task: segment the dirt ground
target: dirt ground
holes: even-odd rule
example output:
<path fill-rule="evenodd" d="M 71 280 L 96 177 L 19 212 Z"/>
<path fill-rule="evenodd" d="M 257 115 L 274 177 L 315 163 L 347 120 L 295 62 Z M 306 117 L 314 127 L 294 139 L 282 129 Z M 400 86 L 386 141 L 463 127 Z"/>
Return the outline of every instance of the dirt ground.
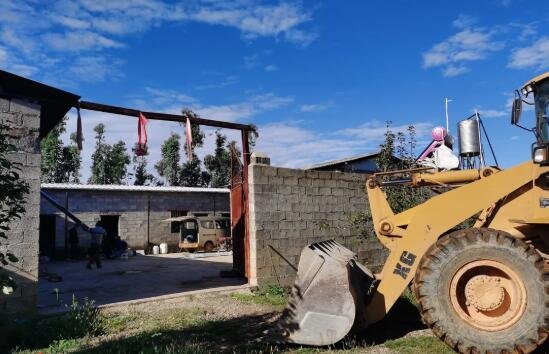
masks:
<path fill-rule="evenodd" d="M 247 289 L 235 292 L 205 293 L 139 303 L 123 303 L 101 309 L 99 317 L 94 317 L 101 330 L 88 335 L 66 336 L 59 334 L 59 318 L 51 317 L 36 323 L 35 328 L 42 332 L 51 332 L 46 336 L 35 335 L 32 340 L 22 341 L 10 352 L 19 354 L 44 353 L 84 353 L 88 354 L 121 353 L 316 353 L 415 354 L 450 354 L 454 352 L 432 334 L 421 322 L 418 311 L 410 297 L 402 297 L 384 320 L 366 329 L 352 333 L 334 346 L 319 348 L 275 343 L 272 335 L 276 322 L 285 306 L 287 299 L 283 293 L 273 294 L 261 289 L 254 292 Z M 83 325 L 79 315 L 71 319 L 76 325 Z M 546 345 L 535 354 L 547 353 Z"/>
<path fill-rule="evenodd" d="M 106 305 L 161 296 L 172 295 L 203 289 L 212 289 L 245 284 L 245 280 L 238 278 L 220 278 L 220 271 L 230 271 L 232 267 L 232 257 L 231 253 L 219 254 L 200 254 L 174 253 L 165 255 L 147 256 L 138 255 L 125 260 L 118 259 L 110 260 L 103 260 L 102 269 L 86 269 L 86 261 L 66 262 L 68 261 L 45 263 L 48 274 L 60 276 L 63 281 L 57 282 L 51 282 L 51 277 L 40 277 L 39 282 L 38 307 L 41 313 L 55 312 L 62 304 L 70 303 L 73 295 L 79 299 L 87 298 L 94 300 L 97 305 Z"/>
<path fill-rule="evenodd" d="M 274 304 L 270 301 L 263 301 L 258 297 L 244 291 L 236 294 L 205 294 L 189 297 L 178 298 L 155 302 L 153 306 L 149 303 L 109 307 L 102 312 L 108 317 L 130 319 L 123 324 L 123 329 L 112 334 L 96 338 L 88 344 L 91 348 L 109 351 L 113 343 L 125 343 L 132 338 L 140 336 L 146 328 L 151 327 L 151 318 L 163 318 L 165 325 L 175 320 L 167 314 L 179 313 L 187 315 L 193 312 L 198 318 L 196 327 L 207 332 L 210 328 L 212 333 L 201 333 L 210 337 L 207 352 L 259 352 L 310 353 L 339 352 L 381 354 L 395 354 L 403 351 L 388 348 L 383 343 L 390 339 L 402 336 L 406 338 L 421 337 L 434 338 L 429 330 L 424 329 L 417 317 L 407 317 L 406 312 L 412 310 L 406 303 L 400 305 L 402 316 L 398 323 L 392 322 L 392 329 L 383 324 L 367 337 L 351 335 L 335 346 L 327 348 L 313 348 L 289 345 L 268 344 L 272 341 L 271 332 L 285 304 Z M 193 336 L 195 331 L 187 329 L 174 332 L 176 337 Z M 438 345 L 433 351 L 415 350 L 413 347 L 409 353 L 443 353 Z M 173 328 L 169 325 L 168 332 L 173 333 Z"/>

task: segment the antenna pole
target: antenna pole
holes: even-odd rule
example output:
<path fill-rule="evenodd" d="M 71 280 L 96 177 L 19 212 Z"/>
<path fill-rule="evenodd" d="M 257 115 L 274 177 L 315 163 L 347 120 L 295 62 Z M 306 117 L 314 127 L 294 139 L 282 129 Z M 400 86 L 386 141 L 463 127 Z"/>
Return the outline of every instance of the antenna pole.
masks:
<path fill-rule="evenodd" d="M 446 126 L 446 130 L 448 134 L 449 132 L 449 120 L 448 107 L 448 103 L 452 101 L 451 99 L 445 98 L 445 110 Z"/>

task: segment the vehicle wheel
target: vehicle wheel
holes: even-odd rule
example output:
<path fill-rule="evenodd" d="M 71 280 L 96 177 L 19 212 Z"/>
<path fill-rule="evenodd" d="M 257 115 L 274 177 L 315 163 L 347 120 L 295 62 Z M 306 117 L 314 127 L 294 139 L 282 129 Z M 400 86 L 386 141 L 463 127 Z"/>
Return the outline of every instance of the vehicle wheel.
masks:
<path fill-rule="evenodd" d="M 549 328 L 549 273 L 544 260 L 534 248 L 504 232 L 491 229 L 480 229 L 472 228 L 453 232 L 440 238 L 422 258 L 414 280 L 414 288 L 423 320 L 442 341 L 461 353 L 530 353 L 546 340 Z"/>
<path fill-rule="evenodd" d="M 214 246 L 214 245 L 211 241 L 207 241 L 204 245 L 204 252 L 211 252 L 213 250 Z"/>

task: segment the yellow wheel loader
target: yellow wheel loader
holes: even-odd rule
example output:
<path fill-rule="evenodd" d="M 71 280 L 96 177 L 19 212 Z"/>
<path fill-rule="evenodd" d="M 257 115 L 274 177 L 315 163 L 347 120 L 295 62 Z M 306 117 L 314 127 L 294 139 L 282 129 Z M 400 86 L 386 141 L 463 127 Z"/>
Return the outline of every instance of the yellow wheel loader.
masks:
<path fill-rule="evenodd" d="M 370 176 L 366 184 L 375 233 L 390 253 L 380 273 L 375 275 L 358 262 L 356 254 L 334 241 L 325 241 L 311 244 L 301 252 L 297 276 L 288 307 L 280 320 L 286 342 L 318 346 L 331 344 L 340 340 L 353 328 L 363 328 L 382 320 L 406 288 L 410 285 L 417 300 L 423 320 L 441 340 L 460 353 L 530 353 L 545 341 L 549 332 L 549 269 L 546 264 L 549 248 L 549 72 L 531 80 L 517 93 L 512 110 L 512 124 L 533 132 L 536 139 L 532 146 L 532 160 L 504 170 L 493 167 L 464 170 L 438 171 L 434 169 L 419 169 L 395 172 L 408 177 L 395 182 L 387 179 L 387 173 Z M 444 191 L 417 206 L 397 214 L 391 209 L 383 188 L 393 183 L 406 183 L 412 186 L 442 186 Z M 536 121 L 532 130 L 518 124 L 523 102 L 534 105 Z M 471 218 L 475 222 L 471 228 L 457 229 L 458 225 Z"/>

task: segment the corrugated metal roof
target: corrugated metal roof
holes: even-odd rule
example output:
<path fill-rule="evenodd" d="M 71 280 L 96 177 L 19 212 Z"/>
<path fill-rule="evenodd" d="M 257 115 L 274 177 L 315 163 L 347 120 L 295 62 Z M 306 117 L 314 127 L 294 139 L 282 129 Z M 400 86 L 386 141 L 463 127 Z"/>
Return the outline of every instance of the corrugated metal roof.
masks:
<path fill-rule="evenodd" d="M 101 185 L 79 184 L 48 183 L 47 183 L 41 183 L 41 189 L 71 190 L 84 190 L 107 191 L 124 191 L 147 192 L 157 192 L 184 193 L 194 192 L 197 193 L 203 192 L 214 193 L 229 193 L 231 190 L 224 188 L 212 188 L 190 187 L 159 186 L 144 186 L 122 185 Z"/>
<path fill-rule="evenodd" d="M 376 152 L 350 157 L 344 158 L 342 159 L 329 161 L 317 164 L 305 168 L 303 169 L 309 170 L 314 169 L 331 166 L 354 161 L 363 159 L 367 159 L 375 157 L 381 152 L 377 151 Z"/>

